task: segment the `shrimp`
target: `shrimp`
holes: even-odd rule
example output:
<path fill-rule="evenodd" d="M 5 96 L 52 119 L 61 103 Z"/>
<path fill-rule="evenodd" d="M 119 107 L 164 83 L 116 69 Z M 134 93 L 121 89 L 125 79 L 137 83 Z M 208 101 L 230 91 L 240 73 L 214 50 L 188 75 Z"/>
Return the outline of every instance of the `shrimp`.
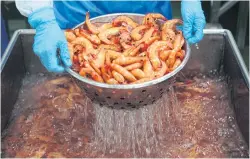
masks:
<path fill-rule="evenodd" d="M 92 68 L 100 75 L 101 75 L 101 72 L 99 68 L 101 67 L 95 63 L 95 62 L 91 60 L 89 63 Z"/>
<path fill-rule="evenodd" d="M 149 39 L 152 35 L 154 31 L 154 28 L 150 28 L 150 29 L 146 31 L 142 38 L 138 41 L 135 42 L 136 47 L 137 46 Z"/>
<path fill-rule="evenodd" d="M 80 75 L 84 77 L 88 74 L 92 74 L 91 73 L 93 70 L 90 68 L 81 68 L 79 72 Z"/>
<path fill-rule="evenodd" d="M 111 64 L 111 60 L 110 55 L 111 54 L 107 53 L 105 55 L 105 63 L 106 65 L 110 65 Z"/>
<path fill-rule="evenodd" d="M 91 75 L 92 79 L 98 82 L 104 83 L 102 82 L 104 82 L 101 76 L 97 73 L 93 71 L 92 70 Z"/>
<path fill-rule="evenodd" d="M 175 36 L 175 32 L 174 32 L 176 29 L 176 25 L 178 25 L 179 23 L 179 25 L 183 24 L 182 20 L 178 19 L 171 19 L 173 20 L 169 20 L 164 23 L 162 27 L 162 40 L 166 40 L 164 41 L 168 40 L 173 41 L 173 40 Z"/>
<path fill-rule="evenodd" d="M 161 63 L 158 55 L 159 48 L 161 49 L 165 47 L 167 48 L 171 48 L 173 47 L 172 44 L 166 41 L 157 41 L 155 42 L 151 45 L 150 46 L 148 49 L 148 54 L 150 61 L 151 62 L 154 69 L 156 70 L 161 67 Z"/>
<path fill-rule="evenodd" d="M 139 25 L 130 18 L 126 16 L 119 16 L 117 17 L 113 20 L 113 26 L 115 26 L 115 27 L 120 25 L 121 23 L 125 22 L 125 23 L 133 28 L 137 27 Z"/>
<path fill-rule="evenodd" d="M 125 67 L 124 68 L 128 70 L 128 71 L 141 68 L 143 65 L 143 63 L 139 62 L 135 63 L 129 65 Z"/>
<path fill-rule="evenodd" d="M 140 40 L 142 37 L 143 36 L 139 33 L 142 32 L 144 30 L 148 29 L 148 26 L 144 25 L 141 25 L 135 28 L 131 31 L 131 37 L 134 38 L 132 39 L 137 41 Z"/>
<path fill-rule="evenodd" d="M 108 66 L 102 66 L 101 69 L 101 73 L 104 80 L 106 82 L 111 78 L 112 78 L 110 74 L 109 75 L 109 71 L 107 67 Z"/>
<path fill-rule="evenodd" d="M 114 78 L 112 78 L 106 81 L 108 82 L 106 83 L 111 84 L 118 84 L 118 80 L 117 82 Z"/>
<path fill-rule="evenodd" d="M 146 77 L 152 77 L 154 74 L 153 68 L 149 60 L 150 59 L 148 59 L 144 61 L 143 66 L 143 72 L 144 72 Z"/>
<path fill-rule="evenodd" d="M 121 52 L 121 48 L 120 45 L 110 45 L 102 44 L 98 46 L 98 49 L 103 48 L 107 50 L 111 50 L 119 52 L 120 50 Z"/>
<path fill-rule="evenodd" d="M 174 64 L 176 60 L 176 54 L 177 52 L 172 50 L 169 55 L 168 60 L 167 58 L 166 62 L 169 68 L 170 67 L 171 68 Z"/>
<path fill-rule="evenodd" d="M 148 14 L 143 18 L 143 20 L 142 24 L 145 25 L 152 27 L 157 27 L 157 25 L 154 18 L 153 19 L 152 15 Z"/>
<path fill-rule="evenodd" d="M 182 61 L 178 58 L 177 58 L 173 66 L 170 70 L 172 71 L 176 69 L 181 63 Z"/>
<path fill-rule="evenodd" d="M 88 54 L 92 53 L 95 54 L 96 52 L 96 50 L 94 50 L 92 43 L 87 39 L 83 37 L 77 37 L 73 42 L 72 40 L 72 44 L 73 44 L 77 45 L 75 44 L 82 45 L 85 47 L 87 55 Z"/>
<path fill-rule="evenodd" d="M 174 46 L 174 51 L 178 51 L 182 48 L 183 44 L 182 41 L 183 43 L 183 37 L 181 32 L 179 35 L 178 33 L 175 37 L 174 44 L 173 48 Z"/>
<path fill-rule="evenodd" d="M 129 56 L 136 56 L 136 55 L 139 51 L 143 45 L 140 45 L 135 48 L 131 50 L 133 51 L 129 52 Z"/>
<path fill-rule="evenodd" d="M 139 54 L 137 55 L 140 57 L 146 57 L 147 56 L 147 52 L 145 51 L 143 52 L 142 52 Z"/>
<path fill-rule="evenodd" d="M 159 56 L 161 60 L 166 61 L 168 58 L 172 50 L 164 50 L 160 52 L 159 55 Z"/>
<path fill-rule="evenodd" d="M 85 67 L 87 68 L 81 68 L 80 72 L 78 73 L 82 76 L 86 76 L 87 74 L 91 75 L 92 79 L 98 82 L 102 82 L 103 83 L 104 82 L 101 76 L 96 72 L 95 71 L 90 65 L 89 63 L 85 62 Z"/>
<path fill-rule="evenodd" d="M 73 31 L 69 30 L 66 30 L 64 33 L 66 38 L 68 42 L 71 42 L 76 39 L 76 36 Z"/>
<path fill-rule="evenodd" d="M 134 50 L 132 49 L 135 49 L 135 46 L 131 46 L 130 48 L 126 49 L 125 50 L 122 54 L 124 56 L 129 56 L 129 53 Z"/>
<path fill-rule="evenodd" d="M 99 68 L 104 65 L 105 61 L 106 51 L 103 49 L 101 49 L 99 53 L 97 55 L 96 59 L 94 59 L 94 62 L 97 68 Z"/>
<path fill-rule="evenodd" d="M 125 42 L 122 42 L 120 43 L 123 48 L 126 49 L 133 47 Z"/>
<path fill-rule="evenodd" d="M 137 68 L 137 69 L 132 70 L 131 72 L 137 79 L 141 79 L 145 77 L 145 74 L 142 70 Z"/>
<path fill-rule="evenodd" d="M 113 44 L 115 43 L 111 41 L 107 38 L 110 36 L 117 35 L 121 32 L 119 31 L 126 29 L 123 27 L 113 27 L 115 28 L 111 28 L 99 33 L 98 35 L 101 41 L 102 41 L 107 44 Z"/>
<path fill-rule="evenodd" d="M 127 65 L 139 62 L 142 62 L 147 58 L 143 57 L 128 57 L 122 56 L 118 58 L 113 61 L 114 64 L 123 65 Z"/>
<path fill-rule="evenodd" d="M 167 20 L 167 18 L 161 14 L 157 13 L 150 13 L 146 15 L 143 20 L 143 23 L 146 21 L 148 16 L 150 16 L 155 19 Z"/>
<path fill-rule="evenodd" d="M 112 69 L 113 69 L 119 73 L 126 79 L 131 82 L 137 81 L 136 80 L 136 79 L 133 74 L 132 74 L 123 67 L 119 65 L 112 63 L 111 65 Z"/>
<path fill-rule="evenodd" d="M 124 77 L 119 73 L 115 71 L 112 71 L 112 76 L 113 74 L 114 79 L 120 83 L 124 83 L 125 81 Z"/>
<path fill-rule="evenodd" d="M 99 30 L 97 31 L 102 32 L 108 29 L 113 27 L 111 23 L 106 23 L 104 24 L 97 29 Z"/>
<path fill-rule="evenodd" d="M 84 30 L 85 29 L 80 29 L 79 34 L 80 32 L 80 36 L 81 35 L 89 40 L 93 43 L 96 44 L 100 44 L 101 42 L 97 35 L 93 34 L 89 34 L 88 31 Z"/>
<path fill-rule="evenodd" d="M 153 36 L 155 37 L 151 37 L 145 41 L 145 45 L 150 45 L 157 40 L 160 40 L 160 37 L 158 36 Z"/>
<path fill-rule="evenodd" d="M 146 77 L 144 78 L 143 78 L 131 83 L 132 84 L 137 84 L 142 83 L 153 80 L 153 78 L 151 77 Z"/>
<path fill-rule="evenodd" d="M 180 58 L 178 59 L 183 60 L 185 56 L 185 51 L 183 50 L 180 51 L 176 53 L 176 58 Z"/>
<path fill-rule="evenodd" d="M 182 45 L 181 47 L 182 36 L 181 34 L 177 34 L 174 42 L 174 48 L 169 55 L 168 59 L 166 63 L 168 64 L 168 67 L 173 67 L 174 64 L 176 60 L 176 56 L 177 52 L 181 49 Z"/>
<path fill-rule="evenodd" d="M 106 54 L 109 54 L 110 59 L 115 59 L 123 55 L 121 54 L 123 53 L 115 51 L 111 50 L 106 50 Z"/>
<path fill-rule="evenodd" d="M 97 27 L 90 22 L 90 15 L 88 11 L 86 14 L 86 19 L 85 17 L 86 20 L 85 21 L 88 28 L 93 34 L 98 34 L 99 32 L 98 27 Z"/>
<path fill-rule="evenodd" d="M 164 76 L 165 74 L 168 70 L 168 68 L 165 62 L 164 61 L 160 61 L 162 66 L 160 70 L 154 72 L 155 79 L 156 78 L 158 78 Z"/>

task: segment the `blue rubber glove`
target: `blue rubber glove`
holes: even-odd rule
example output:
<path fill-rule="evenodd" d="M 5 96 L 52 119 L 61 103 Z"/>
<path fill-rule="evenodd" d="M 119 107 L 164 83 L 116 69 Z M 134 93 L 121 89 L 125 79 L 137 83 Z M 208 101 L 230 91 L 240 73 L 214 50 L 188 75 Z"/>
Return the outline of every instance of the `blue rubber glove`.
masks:
<path fill-rule="evenodd" d="M 30 14 L 28 17 L 29 24 L 34 28 L 36 29 L 36 34 L 34 38 L 34 40 L 33 49 L 35 53 L 40 59 L 42 63 L 46 68 L 49 72 L 64 72 L 64 68 L 61 64 L 61 60 L 65 66 L 69 67 L 73 64 L 71 62 L 67 44 L 66 38 L 63 31 L 60 29 L 56 21 L 54 14 L 53 8 L 48 7 L 44 7 Z M 60 59 L 57 55 L 57 50 L 59 47 L 60 55 Z"/>
<path fill-rule="evenodd" d="M 195 0 L 191 1 L 183 0 L 181 3 L 181 10 L 183 22 L 184 23 L 183 26 L 182 30 L 185 38 L 189 43 L 193 44 L 199 42 L 203 37 L 203 29 L 205 28 L 206 22 L 204 14 L 201 6 L 201 2 L 199 0 Z"/>

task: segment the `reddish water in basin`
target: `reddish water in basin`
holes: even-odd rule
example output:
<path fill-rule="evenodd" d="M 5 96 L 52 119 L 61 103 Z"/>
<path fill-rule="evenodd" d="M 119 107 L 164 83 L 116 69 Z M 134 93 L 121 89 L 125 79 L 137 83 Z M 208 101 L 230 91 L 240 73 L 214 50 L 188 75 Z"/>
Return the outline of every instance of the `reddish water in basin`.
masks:
<path fill-rule="evenodd" d="M 230 96 L 225 78 L 217 76 L 213 77 L 207 77 L 193 78 L 177 81 L 163 97 L 154 104 L 143 107 L 139 109 L 127 110 L 117 110 L 93 104 L 85 97 L 69 77 L 50 77 L 42 75 L 28 75 L 24 80 L 22 88 L 12 116 L 11 122 L 2 139 L 2 151 L 4 157 L 72 157 L 175 157 L 207 157 L 219 158 L 238 157 L 248 157 L 248 148 L 239 131 L 231 105 Z"/>

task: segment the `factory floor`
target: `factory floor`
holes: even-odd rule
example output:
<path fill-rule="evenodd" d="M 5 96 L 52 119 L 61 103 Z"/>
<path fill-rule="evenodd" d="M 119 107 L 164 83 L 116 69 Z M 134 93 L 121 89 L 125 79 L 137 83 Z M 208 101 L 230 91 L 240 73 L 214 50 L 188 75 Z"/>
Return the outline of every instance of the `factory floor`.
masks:
<path fill-rule="evenodd" d="M 27 23 L 27 19 L 25 18 L 21 15 L 20 14 L 15 7 L 15 5 L 13 4 L 9 4 L 10 8 L 8 8 L 14 11 L 11 11 L 11 13 L 13 15 L 8 14 L 9 19 L 5 19 L 7 23 L 7 31 L 9 35 L 10 39 L 11 38 L 14 32 L 19 29 L 26 29 L 30 28 L 29 24 Z M 172 1 L 172 4 L 173 18 L 181 18 L 180 6 L 180 2 L 176 1 Z M 246 64 L 247 68 L 249 68 L 249 45 L 248 45 L 242 50 L 240 50 L 243 58 Z"/>

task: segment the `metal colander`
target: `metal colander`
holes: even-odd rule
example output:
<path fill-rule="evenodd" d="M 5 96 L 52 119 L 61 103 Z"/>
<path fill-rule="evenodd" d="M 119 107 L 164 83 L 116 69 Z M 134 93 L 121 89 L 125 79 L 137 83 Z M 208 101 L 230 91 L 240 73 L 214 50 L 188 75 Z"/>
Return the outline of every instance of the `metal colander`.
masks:
<path fill-rule="evenodd" d="M 184 59 L 181 64 L 175 70 L 168 74 L 160 78 L 154 80 L 139 84 L 117 85 L 113 85 L 102 83 L 97 82 L 87 78 L 82 77 L 76 72 L 69 68 L 66 68 L 67 72 L 73 76 L 75 80 L 78 85 L 94 103 L 98 103 L 101 106 L 108 106 L 112 108 L 136 108 L 150 104 L 152 104 L 158 100 L 168 89 L 171 84 L 174 80 L 175 75 L 185 66 L 190 56 L 190 49 L 189 45 L 185 42 L 184 47 L 186 54 Z M 142 21 L 144 15 L 140 14 L 120 13 L 118 14 L 112 14 L 96 17 L 90 20 L 97 25 L 98 25 L 112 21 L 116 17 L 120 15 L 126 15 L 134 20 L 139 23 Z M 74 28 L 80 28 L 84 27 L 84 23 L 82 23 Z"/>

